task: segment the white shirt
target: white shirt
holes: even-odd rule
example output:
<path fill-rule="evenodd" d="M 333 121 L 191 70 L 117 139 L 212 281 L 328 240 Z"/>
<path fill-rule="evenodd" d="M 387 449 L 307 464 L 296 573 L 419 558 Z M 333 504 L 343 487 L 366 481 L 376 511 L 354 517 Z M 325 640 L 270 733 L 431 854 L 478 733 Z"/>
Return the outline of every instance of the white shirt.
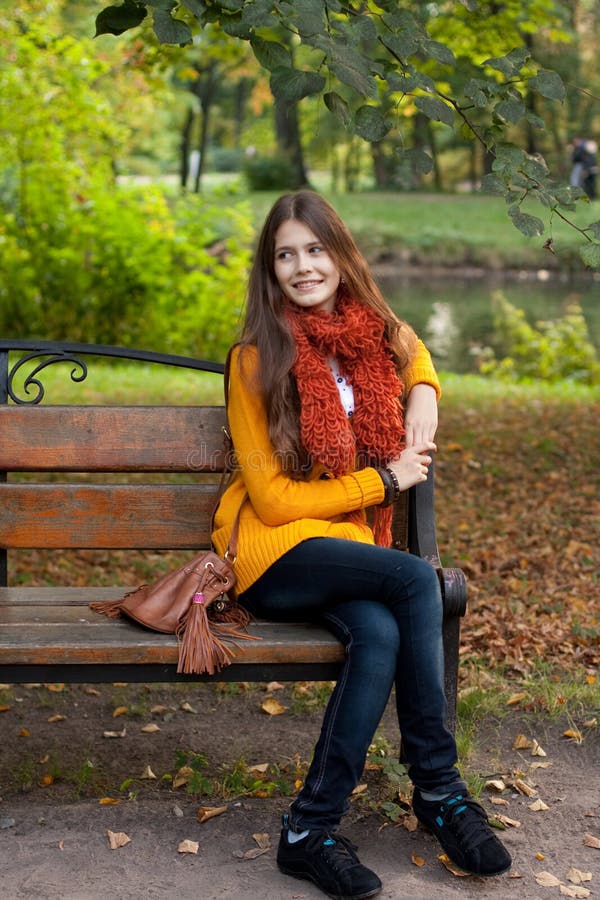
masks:
<path fill-rule="evenodd" d="M 352 416 L 355 410 L 354 401 L 354 394 L 352 386 L 341 373 L 337 359 L 333 357 L 328 357 L 328 364 L 331 371 L 337 387 L 342 405 L 348 417 Z"/>

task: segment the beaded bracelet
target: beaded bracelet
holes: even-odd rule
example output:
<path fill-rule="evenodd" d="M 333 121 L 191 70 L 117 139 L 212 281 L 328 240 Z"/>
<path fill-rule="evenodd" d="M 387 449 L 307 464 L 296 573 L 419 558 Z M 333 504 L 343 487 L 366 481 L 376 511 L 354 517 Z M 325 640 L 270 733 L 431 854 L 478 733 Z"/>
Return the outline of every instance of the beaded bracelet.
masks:
<path fill-rule="evenodd" d="M 376 470 L 381 477 L 384 487 L 385 492 L 383 501 L 379 505 L 383 507 L 391 505 L 395 498 L 396 489 L 396 485 L 393 478 L 393 474 L 388 468 L 377 468 Z"/>
<path fill-rule="evenodd" d="M 391 478 L 393 484 L 394 492 L 393 501 L 397 501 L 400 497 L 401 491 L 398 479 L 394 471 L 387 466 L 385 470 Z"/>

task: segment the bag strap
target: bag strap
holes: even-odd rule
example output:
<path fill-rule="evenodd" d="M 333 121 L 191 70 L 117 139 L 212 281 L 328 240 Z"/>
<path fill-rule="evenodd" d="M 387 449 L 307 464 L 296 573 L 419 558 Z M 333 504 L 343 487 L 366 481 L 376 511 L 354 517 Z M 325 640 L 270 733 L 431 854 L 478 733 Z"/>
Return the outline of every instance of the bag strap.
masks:
<path fill-rule="evenodd" d="M 225 463 L 218 488 L 215 502 L 211 516 L 211 531 L 214 530 L 214 520 L 218 506 L 233 472 L 232 458 L 234 449 L 228 423 L 223 427 L 224 441 Z M 227 549 L 224 557 L 233 564 L 237 556 L 240 512 L 249 494 L 245 491 L 234 519 Z M 227 413 L 229 394 L 229 383 L 232 353 L 238 345 L 237 342 L 229 349 L 225 363 L 224 374 L 224 385 L 225 407 Z"/>

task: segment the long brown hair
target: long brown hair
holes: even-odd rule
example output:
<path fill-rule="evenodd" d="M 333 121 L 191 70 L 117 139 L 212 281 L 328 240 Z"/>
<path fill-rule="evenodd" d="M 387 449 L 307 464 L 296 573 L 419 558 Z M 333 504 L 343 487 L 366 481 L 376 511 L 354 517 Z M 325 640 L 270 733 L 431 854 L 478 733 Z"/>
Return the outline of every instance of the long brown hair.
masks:
<path fill-rule="evenodd" d="M 255 345 L 258 351 L 259 387 L 264 394 L 271 440 L 291 474 L 300 476 L 308 461 L 300 440 L 299 429 L 299 400 L 294 380 L 290 373 L 296 357 L 295 343 L 284 313 L 286 301 L 275 275 L 275 240 L 277 231 L 284 222 L 293 219 L 303 224 L 315 234 L 333 260 L 342 277 L 341 291 L 376 311 L 385 322 L 385 330 L 399 373 L 404 370 L 416 352 L 416 336 L 412 329 L 395 315 L 386 302 L 374 280 L 367 263 L 346 226 L 329 203 L 313 191 L 303 190 L 296 193 L 283 195 L 274 205 L 268 215 L 260 235 L 249 280 L 245 321 L 242 336 L 242 345 Z"/>

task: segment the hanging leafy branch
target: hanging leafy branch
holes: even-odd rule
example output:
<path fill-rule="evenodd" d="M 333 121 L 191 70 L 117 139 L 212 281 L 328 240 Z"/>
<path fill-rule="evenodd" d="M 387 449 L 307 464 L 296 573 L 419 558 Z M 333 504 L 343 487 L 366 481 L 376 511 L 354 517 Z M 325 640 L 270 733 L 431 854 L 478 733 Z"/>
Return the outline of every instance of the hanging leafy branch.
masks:
<path fill-rule="evenodd" d="M 531 7 L 530 27 L 550 13 L 551 0 L 532 0 L 524 4 L 491 4 L 474 0 L 424 4 L 407 0 L 400 9 L 396 0 L 183 0 L 128 0 L 102 9 L 96 19 L 96 34 L 121 34 L 151 17 L 155 35 L 162 44 L 190 45 L 197 30 L 216 22 L 232 39 L 248 41 L 260 65 L 270 72 L 271 90 L 290 104 L 310 95 L 321 95 L 326 108 L 350 131 L 371 142 L 379 142 L 394 129 L 401 134 L 401 110 L 407 106 L 477 142 L 495 158 L 492 175 L 485 178 L 485 189 L 504 195 L 513 224 L 526 236 L 542 235 L 545 222 L 522 209 L 526 201 L 537 200 L 549 211 L 550 219 L 556 216 L 576 229 L 582 237 L 581 255 L 587 266 L 600 267 L 600 221 L 581 229 L 570 217 L 583 191 L 554 181 L 540 155 L 529 155 L 509 140 L 511 132 L 520 122 L 541 130 L 545 124 L 526 101 L 531 94 L 559 104 L 565 99 L 565 87 L 558 74 L 539 65 L 528 46 L 512 46 L 508 52 L 480 60 L 474 51 L 465 60 L 463 45 L 458 59 L 449 42 L 436 39 L 446 34 L 439 21 L 448 21 L 474 36 L 496 15 L 502 29 L 501 13 L 523 23 L 525 7 Z M 425 150 L 405 148 L 399 152 L 423 174 L 432 170 L 434 161 Z M 290 35 L 301 53 L 289 53 Z M 473 73 L 471 78 L 455 78 L 457 71 Z M 552 238 L 545 245 L 552 250 Z"/>

